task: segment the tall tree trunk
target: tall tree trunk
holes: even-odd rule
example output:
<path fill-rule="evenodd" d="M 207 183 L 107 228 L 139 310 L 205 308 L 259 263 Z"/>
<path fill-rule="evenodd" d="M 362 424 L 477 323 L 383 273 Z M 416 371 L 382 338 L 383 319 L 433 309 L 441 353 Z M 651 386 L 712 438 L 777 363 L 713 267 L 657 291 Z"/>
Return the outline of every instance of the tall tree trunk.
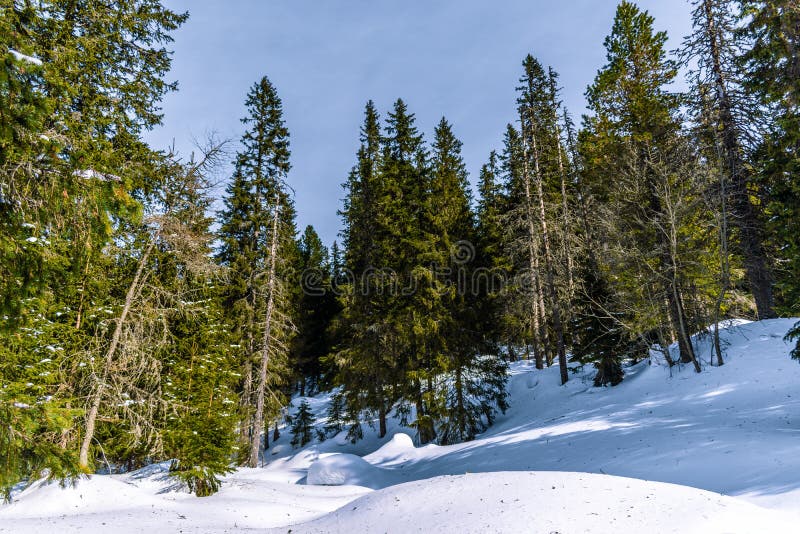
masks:
<path fill-rule="evenodd" d="M 461 365 L 456 365 L 455 376 L 455 388 L 457 411 L 458 416 L 457 423 L 458 433 L 459 431 L 458 440 L 463 441 L 467 433 L 466 422 L 464 396 L 462 374 L 462 370 Z"/>
<path fill-rule="evenodd" d="M 536 177 L 536 182 L 539 210 L 539 220 L 542 236 L 544 255 L 546 279 L 549 296 L 554 333 L 556 338 L 556 350 L 559 363 L 561 383 L 565 384 L 569 379 L 562 321 L 561 317 L 560 300 L 555 286 L 553 262 L 549 241 L 549 237 L 544 200 L 543 185 L 543 180 L 540 170 L 539 157 L 535 135 L 531 131 L 531 136 L 534 161 L 534 173 Z"/>
<path fill-rule="evenodd" d="M 242 411 L 242 423 L 240 427 L 240 440 L 243 445 L 243 450 L 246 450 L 250 443 L 253 430 L 251 408 L 253 367 L 250 353 L 248 351 L 248 355 L 244 365 L 244 376 L 242 396 L 240 404 Z"/>
<path fill-rule="evenodd" d="M 534 295 L 537 300 L 536 310 L 538 311 L 538 315 L 536 323 L 538 326 L 538 337 L 541 348 L 541 353 L 548 367 L 553 365 L 553 357 L 549 337 L 548 325 L 544 295 L 544 289 L 541 277 L 539 259 L 538 254 L 535 257 L 535 268 L 534 285 L 535 291 Z"/>
<path fill-rule="evenodd" d="M 665 290 L 671 322 L 678 341 L 681 363 L 693 363 L 696 372 L 700 373 L 701 369 L 695 354 L 691 340 L 688 322 L 682 296 L 679 273 L 677 245 L 677 230 L 674 219 L 663 221 L 662 205 L 655 193 L 651 204 L 658 209 L 654 212 L 657 218 L 656 225 L 659 229 L 658 234 L 660 238 L 661 258 L 661 264 L 660 268 Z M 665 234 L 669 227 L 669 235 Z"/>
<path fill-rule="evenodd" d="M 544 313 L 544 309 L 538 278 L 538 256 L 536 248 L 536 231 L 534 223 L 534 216 L 533 203 L 528 166 L 527 145 L 523 143 L 523 179 L 526 202 L 526 214 L 528 238 L 528 265 L 531 289 L 531 333 L 534 356 L 537 369 L 543 369 L 544 365 L 542 348 L 546 346 L 544 332 L 544 322 L 539 317 Z"/>
<path fill-rule="evenodd" d="M 557 91 L 556 80 L 554 72 L 551 67 L 549 71 L 550 89 L 552 99 L 551 103 L 553 110 L 553 116 L 555 131 L 555 141 L 557 149 L 557 155 L 560 178 L 562 209 L 563 231 L 563 245 L 566 262 L 568 283 L 568 301 L 570 301 L 574 295 L 574 264 L 569 236 L 571 229 L 570 213 L 568 208 L 567 185 L 567 174 L 565 168 L 564 161 L 565 155 L 562 150 L 561 135 L 558 112 L 559 108 L 559 104 L 557 101 Z"/>
<path fill-rule="evenodd" d="M 719 224 L 720 252 L 720 267 L 721 269 L 719 293 L 715 301 L 713 323 L 714 321 L 713 342 L 713 348 L 717 358 L 717 365 L 721 367 L 724 363 L 719 332 L 719 324 L 721 320 L 721 308 L 730 285 L 730 261 L 728 245 L 728 236 L 727 181 L 726 174 L 724 171 L 720 173 L 720 220 Z"/>
<path fill-rule="evenodd" d="M 97 417 L 113 362 L 118 348 L 125 322 L 128 316 L 135 297 L 138 292 L 143 276 L 144 269 L 157 239 L 157 233 L 149 243 L 140 259 L 133 279 L 128 289 L 124 305 L 115 327 L 110 344 L 105 355 L 103 368 L 100 379 L 94 392 L 90 398 L 90 408 L 86 418 L 84 434 L 79 453 L 79 467 L 84 471 L 88 470 L 89 451 L 94 435 Z"/>
<path fill-rule="evenodd" d="M 267 306 L 264 332 L 261 351 L 261 361 L 257 393 L 256 408 L 253 425 L 254 431 L 251 440 L 250 455 L 248 465 L 253 468 L 258 467 L 261 444 L 261 433 L 264 429 L 266 382 L 271 348 L 271 340 L 272 318 L 275 305 L 275 300 L 277 288 L 276 272 L 278 245 L 278 224 L 280 209 L 280 196 L 276 193 L 273 219 L 270 252 L 270 262 L 267 286 Z"/>

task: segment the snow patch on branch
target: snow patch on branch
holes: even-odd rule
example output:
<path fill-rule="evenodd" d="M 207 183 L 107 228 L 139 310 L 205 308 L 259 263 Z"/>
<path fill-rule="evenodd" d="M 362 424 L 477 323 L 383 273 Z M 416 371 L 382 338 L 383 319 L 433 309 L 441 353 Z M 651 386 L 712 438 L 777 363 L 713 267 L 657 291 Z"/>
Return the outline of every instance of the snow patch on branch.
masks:
<path fill-rule="evenodd" d="M 78 170 L 73 173 L 74 176 L 89 180 L 92 179 L 97 179 L 101 181 L 110 181 L 121 182 L 122 180 L 120 177 L 109 173 L 103 173 L 96 171 L 92 169 L 88 169 L 84 170 Z"/>
<path fill-rule="evenodd" d="M 41 66 L 43 64 L 41 60 L 35 57 L 23 54 L 13 49 L 9 49 L 9 51 L 14 58 L 18 61 L 23 61 L 31 63 L 35 65 Z"/>

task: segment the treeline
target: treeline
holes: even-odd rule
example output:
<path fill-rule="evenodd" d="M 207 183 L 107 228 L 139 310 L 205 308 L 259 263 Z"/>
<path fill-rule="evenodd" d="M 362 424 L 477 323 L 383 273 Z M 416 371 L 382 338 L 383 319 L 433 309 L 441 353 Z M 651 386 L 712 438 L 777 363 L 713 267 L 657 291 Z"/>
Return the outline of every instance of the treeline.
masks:
<path fill-rule="evenodd" d="M 694 31 L 675 54 L 665 50 L 666 36 L 647 13 L 623 0 L 605 43 L 607 62 L 586 92 L 589 111 L 578 128 L 560 100 L 558 74 L 530 55 L 524 59 L 517 94 L 517 114 L 481 170 L 474 199 L 454 127 L 443 117 L 426 143 L 404 101 L 397 100 L 383 119 L 372 102 L 367 103 L 354 166 L 345 181 L 341 242 L 327 249 L 311 226 L 299 235 L 290 182 L 290 143 L 277 90 L 265 76 L 251 88 L 221 212 L 212 213 L 214 177 L 231 156 L 226 144 L 212 140 L 188 158 L 147 147 L 141 133 L 160 123 L 159 101 L 177 85 L 167 82 L 170 34 L 187 18 L 152 0 L 114 2 L 50 0 L 39 2 L 13 1 L 0 12 L 0 478 L 6 493 L 17 482 L 43 476 L 63 480 L 100 469 L 114 472 L 172 458 L 171 471 L 199 495 L 211 495 L 234 464 L 255 467 L 287 421 L 297 446 L 344 431 L 356 441 L 369 423 L 385 436 L 389 416 L 416 430 L 419 442 L 453 443 L 475 438 L 506 406 L 507 361 L 530 356 L 538 368 L 559 365 L 562 384 L 577 366 L 594 365 L 596 386 L 622 382 L 626 362 L 644 359 L 657 346 L 668 364 L 702 369 L 689 336 L 706 330 L 715 342 L 715 365 L 725 363 L 715 324 L 732 315 L 765 318 L 794 313 L 800 293 L 799 169 L 800 125 L 800 10 L 793 0 L 693 0 Z M 293 394 L 307 395 L 336 388 L 325 429 L 314 435 L 307 404 L 292 415 L 287 406 Z M 680 68 L 688 72 L 689 92 L 678 94 L 672 89 Z"/>

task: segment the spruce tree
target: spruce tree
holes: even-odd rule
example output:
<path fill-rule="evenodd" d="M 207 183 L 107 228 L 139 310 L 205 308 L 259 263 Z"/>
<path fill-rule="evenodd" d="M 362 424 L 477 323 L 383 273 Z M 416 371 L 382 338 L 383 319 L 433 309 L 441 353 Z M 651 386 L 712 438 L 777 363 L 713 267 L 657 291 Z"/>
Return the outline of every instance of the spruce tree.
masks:
<path fill-rule="evenodd" d="M 776 289 L 779 294 L 779 308 L 782 313 L 795 314 L 800 296 L 800 286 L 797 282 L 800 271 L 800 244 L 797 225 L 800 202 L 800 189 L 795 178 L 800 168 L 798 153 L 800 149 L 800 51 L 800 6 L 793 0 L 747 0 L 742 3 L 742 18 L 748 23 L 741 32 L 747 40 L 748 49 L 741 57 L 741 68 L 749 74 L 745 81 L 745 88 L 757 98 L 762 108 L 768 111 L 764 127 L 766 133 L 756 150 L 753 163 L 759 174 L 763 200 L 766 205 L 765 219 L 769 222 L 769 242 L 779 260 L 776 264 L 777 272 Z"/>
<path fill-rule="evenodd" d="M 77 397 L 89 397 L 93 405 L 96 394 L 90 392 L 95 383 L 85 373 L 91 350 L 107 345 L 103 334 L 110 332 L 96 314 L 113 315 L 120 294 L 114 294 L 118 260 L 114 253 L 133 227 L 139 227 L 140 201 L 149 191 L 144 176 L 160 177 L 160 157 L 138 139 L 142 131 L 159 123 L 158 104 L 165 93 L 175 87 L 163 80 L 170 65 L 169 51 L 163 47 L 171 41 L 170 33 L 186 18 L 164 8 L 160 2 L 148 2 L 146 8 L 127 2 L 111 8 L 100 2 L 54 2 L 9 4 L 0 13 L 3 59 L 0 77 L 0 214 L 0 285 L 15 289 L 3 292 L 4 332 L 9 332 L 9 349 L 35 313 L 53 335 L 38 338 L 46 346 L 61 347 L 73 357 L 56 364 L 64 374 L 43 371 L 38 380 L 25 381 L 41 394 L 38 408 L 25 411 L 26 417 L 14 416 L 7 430 L 41 444 L 30 451 L 16 476 L 36 476 L 44 464 L 55 479 L 76 469 L 80 459 L 77 449 L 84 415 Z M 0 398 L 1 403 L 16 407 L 26 404 L 14 397 L 26 394 L 17 390 L 12 396 Z M 0 375 L 4 390 L 11 395 L 13 373 Z M 29 360 L 38 356 L 33 346 L 23 352 Z M 59 375 L 58 388 L 50 381 Z"/>
<path fill-rule="evenodd" d="M 435 408 L 430 411 L 435 421 L 438 443 L 445 444 L 470 440 L 492 423 L 495 410 L 506 410 L 506 366 L 495 351 L 497 347 L 487 341 L 479 330 L 478 303 L 487 296 L 475 285 L 476 259 L 476 230 L 466 168 L 461 155 L 462 144 L 455 136 L 449 123 L 443 118 L 435 129 L 431 163 L 431 193 L 429 197 L 430 234 L 434 237 L 433 257 L 434 273 L 434 288 L 429 297 L 437 300 L 429 308 L 429 317 L 437 324 L 428 337 L 428 348 L 434 357 L 425 362 L 426 372 L 439 382 L 433 400 Z"/>
<path fill-rule="evenodd" d="M 380 238 L 379 249 L 383 264 L 391 270 L 391 276 L 385 281 L 381 292 L 387 294 L 385 328 L 390 340 L 391 354 L 395 370 L 393 380 L 403 398 L 414 406 L 416 413 L 415 423 L 421 443 L 427 443 L 435 438 L 433 406 L 435 365 L 431 336 L 436 328 L 435 318 L 440 311 L 432 272 L 429 267 L 433 236 L 428 226 L 430 183 L 428 156 L 422 134 L 418 131 L 414 114 L 410 113 L 403 99 L 398 99 L 387 117 L 382 146 L 381 172 L 383 184 L 382 193 L 378 200 L 380 211 L 378 234 Z"/>
<path fill-rule="evenodd" d="M 695 0 L 693 15 L 693 33 L 685 40 L 682 55 L 686 65 L 696 61 L 696 66 L 689 75 L 693 85 L 690 94 L 691 109 L 695 121 L 703 131 L 700 137 L 705 143 L 704 149 L 710 160 L 721 167 L 719 188 L 726 196 L 719 201 L 726 211 L 724 225 L 730 223 L 738 232 L 738 247 L 741 252 L 749 286 L 755 300 L 758 318 L 774 317 L 773 276 L 765 245 L 765 230 L 759 206 L 752 202 L 752 193 L 758 186 L 751 159 L 755 148 L 752 134 L 763 120 L 763 108 L 745 86 L 750 75 L 738 59 L 745 52 L 748 40 L 737 27 L 738 16 L 736 3 L 730 0 Z M 730 285 L 728 269 L 724 268 L 721 292 L 723 298 Z M 720 238 L 726 248 L 728 238 L 727 233 Z"/>
<path fill-rule="evenodd" d="M 292 418 L 291 430 L 292 436 L 291 445 L 294 447 L 302 447 L 314 440 L 313 426 L 315 418 L 307 401 L 304 399 L 300 404 L 296 413 Z"/>
<path fill-rule="evenodd" d="M 385 227 L 389 222 L 380 200 L 387 188 L 382 174 L 383 156 L 379 116 L 371 100 L 366 105 L 356 164 L 352 170 L 345 185 L 347 193 L 341 213 L 343 220 L 344 256 L 343 265 L 352 278 L 337 285 L 337 290 L 342 293 L 343 309 L 335 328 L 339 345 L 335 348 L 336 384 L 342 386 L 350 424 L 348 432 L 351 439 L 359 439 L 363 434 L 359 419 L 363 412 L 375 412 L 379 417 L 379 437 L 385 436 L 387 414 L 397 397 L 392 382 L 396 367 L 395 355 L 390 351 L 386 324 L 391 285 L 390 273 L 383 269 L 389 265 L 383 240 L 387 239 Z"/>
<path fill-rule="evenodd" d="M 220 489 L 219 475 L 230 473 L 236 445 L 235 427 L 238 422 L 235 391 L 237 368 L 230 347 L 229 328 L 224 322 L 219 294 L 220 273 L 217 266 L 209 261 L 213 236 L 210 229 L 212 220 L 207 214 L 211 205 L 210 184 L 205 175 L 220 156 L 221 146 L 206 152 L 202 161 L 176 162 L 172 167 L 182 180 L 171 183 L 162 199 L 165 204 L 175 206 L 173 223 L 170 227 L 171 235 L 180 237 L 181 248 L 160 247 L 158 276 L 160 284 L 169 288 L 176 296 L 165 315 L 165 328 L 170 334 L 168 342 L 161 351 L 163 397 L 165 402 L 164 440 L 164 454 L 174 460 L 169 471 L 199 497 L 210 495 Z"/>
<path fill-rule="evenodd" d="M 622 381 L 624 374 L 622 363 L 627 351 L 629 334 L 624 329 L 624 318 L 621 313 L 613 311 L 617 304 L 605 279 L 607 275 L 601 272 L 594 257 L 593 251 L 589 250 L 578 271 L 579 277 L 583 289 L 577 293 L 573 302 L 573 327 L 579 335 L 572 351 L 573 358 L 583 364 L 593 363 L 597 370 L 594 380 L 594 386 L 617 385 Z"/>
<path fill-rule="evenodd" d="M 251 87 L 246 100 L 247 116 L 241 121 L 248 127 L 241 141 L 242 147 L 236 158 L 233 179 L 228 188 L 219 234 L 221 245 L 217 257 L 229 270 L 229 283 L 225 292 L 226 312 L 231 323 L 239 325 L 236 335 L 242 366 L 243 381 L 240 387 L 243 419 L 241 438 L 248 451 L 246 462 L 250 467 L 257 467 L 264 432 L 264 447 L 267 443 L 266 423 L 277 417 L 281 408 L 275 387 L 285 379 L 290 338 L 294 328 L 292 323 L 297 289 L 291 284 L 293 267 L 297 265 L 297 253 L 294 204 L 287 190 L 286 179 L 290 167 L 289 134 L 282 117 L 282 103 L 273 84 L 265 77 Z"/>
<path fill-rule="evenodd" d="M 475 263 L 477 270 L 474 276 L 474 288 L 483 297 L 478 304 L 481 311 L 478 316 L 482 319 L 480 330 L 487 341 L 498 344 L 504 342 L 508 345 L 508 339 L 505 334 L 502 311 L 504 299 L 503 292 L 505 283 L 509 275 L 509 262 L 503 250 L 504 236 L 503 213 L 506 208 L 506 202 L 500 179 L 501 172 L 498 153 L 491 151 L 488 162 L 482 166 L 479 178 L 478 197 L 476 213 L 476 256 Z"/>

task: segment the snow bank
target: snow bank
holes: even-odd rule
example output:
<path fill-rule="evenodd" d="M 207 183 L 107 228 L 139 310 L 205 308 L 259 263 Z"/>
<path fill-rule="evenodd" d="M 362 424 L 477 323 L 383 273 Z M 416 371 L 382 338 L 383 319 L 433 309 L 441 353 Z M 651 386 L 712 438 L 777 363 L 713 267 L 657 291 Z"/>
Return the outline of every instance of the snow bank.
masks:
<path fill-rule="evenodd" d="M 391 440 L 372 453 L 363 458 L 373 464 L 378 464 L 386 466 L 399 464 L 413 460 L 421 457 L 421 451 L 414 446 L 412 439 L 408 434 L 398 432 L 393 436 Z"/>
<path fill-rule="evenodd" d="M 78 479 L 73 487 L 62 488 L 58 483 L 38 482 L 17 495 L 11 505 L 2 509 L 2 513 L 9 514 L 19 518 L 35 518 L 45 516 L 55 516 L 71 514 L 83 514 L 101 510 L 108 511 L 154 505 L 160 501 L 156 497 L 132 485 L 108 476 L 98 475 L 89 478 Z"/>
<path fill-rule="evenodd" d="M 338 486 L 345 485 L 363 486 L 374 489 L 381 488 L 400 482 L 397 476 L 389 470 L 376 467 L 359 456 L 348 454 L 332 454 L 321 457 L 310 466 L 307 477 L 307 484 L 312 485 Z"/>
<path fill-rule="evenodd" d="M 795 526 L 787 517 L 729 497 L 688 487 L 611 476 L 560 472 L 498 472 L 494 473 L 446 476 L 398 485 L 369 494 L 316 521 L 290 526 L 293 533 L 365 532 L 403 533 L 420 531 L 474 533 L 499 532 L 566 533 L 589 532 L 597 534 L 610 533 L 688 533 L 707 534 L 724 533 L 753 534 L 795 532 Z"/>

